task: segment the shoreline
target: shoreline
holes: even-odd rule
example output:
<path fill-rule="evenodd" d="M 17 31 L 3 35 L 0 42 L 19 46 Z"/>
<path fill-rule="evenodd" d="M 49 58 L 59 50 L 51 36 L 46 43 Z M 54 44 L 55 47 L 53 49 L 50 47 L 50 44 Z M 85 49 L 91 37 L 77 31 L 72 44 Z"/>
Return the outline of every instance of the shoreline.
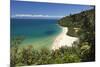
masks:
<path fill-rule="evenodd" d="M 79 41 L 80 40 L 76 37 L 72 37 L 68 35 L 67 36 L 68 28 L 67 27 L 63 27 L 59 26 L 62 28 L 62 32 L 56 37 L 52 45 L 52 50 L 55 50 L 60 48 L 64 46 L 72 47 L 72 45 L 75 41 Z"/>

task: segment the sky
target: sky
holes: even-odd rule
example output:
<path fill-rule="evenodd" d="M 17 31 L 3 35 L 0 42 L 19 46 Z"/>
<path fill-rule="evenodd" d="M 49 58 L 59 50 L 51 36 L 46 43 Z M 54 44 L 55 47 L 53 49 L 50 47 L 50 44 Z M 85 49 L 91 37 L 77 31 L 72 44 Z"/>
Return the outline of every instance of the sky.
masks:
<path fill-rule="evenodd" d="M 37 17 L 38 18 L 39 17 L 48 18 L 46 17 L 51 18 L 59 18 L 70 15 L 71 14 L 79 13 L 80 12 L 86 10 L 88 10 L 94 8 L 88 5 L 81 5 L 67 4 L 60 4 L 54 3 L 56 4 L 52 3 L 49 3 L 35 2 L 19 1 L 17 0 L 11 0 L 11 17 L 31 17 L 29 18 L 33 17 L 31 18 L 35 17 L 33 18 Z"/>

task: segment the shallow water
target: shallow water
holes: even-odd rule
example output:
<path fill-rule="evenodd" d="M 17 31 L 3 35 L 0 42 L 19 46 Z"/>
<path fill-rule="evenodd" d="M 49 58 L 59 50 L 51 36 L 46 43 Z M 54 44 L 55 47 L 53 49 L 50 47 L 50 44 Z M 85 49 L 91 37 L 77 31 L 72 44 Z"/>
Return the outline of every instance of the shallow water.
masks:
<path fill-rule="evenodd" d="M 11 38 L 22 36 L 24 36 L 25 37 L 24 42 L 23 40 L 20 46 L 26 46 L 30 45 L 35 46 L 33 47 L 37 49 L 41 48 L 46 48 L 44 47 L 49 48 L 50 48 L 55 38 L 61 31 L 61 29 L 57 23 L 57 20 L 53 19 L 11 19 Z"/>

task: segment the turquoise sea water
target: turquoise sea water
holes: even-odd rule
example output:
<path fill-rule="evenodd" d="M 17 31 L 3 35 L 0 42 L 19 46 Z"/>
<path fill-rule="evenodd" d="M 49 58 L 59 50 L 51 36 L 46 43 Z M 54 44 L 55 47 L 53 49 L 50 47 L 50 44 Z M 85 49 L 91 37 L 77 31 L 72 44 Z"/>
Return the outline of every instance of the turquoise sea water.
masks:
<path fill-rule="evenodd" d="M 30 45 L 35 46 L 33 47 L 37 49 L 42 48 L 46 48 L 44 47 L 49 48 L 51 47 L 53 42 L 55 38 L 61 31 L 61 29 L 57 23 L 57 20 L 55 19 L 11 19 L 11 38 L 15 37 L 24 36 L 25 38 L 20 45 L 21 46 L 26 46 Z"/>

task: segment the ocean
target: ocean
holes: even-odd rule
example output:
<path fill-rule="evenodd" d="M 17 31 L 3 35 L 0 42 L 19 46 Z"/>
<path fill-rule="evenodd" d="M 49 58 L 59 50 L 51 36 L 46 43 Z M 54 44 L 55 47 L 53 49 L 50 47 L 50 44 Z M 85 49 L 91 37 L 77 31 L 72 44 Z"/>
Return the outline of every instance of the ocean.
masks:
<path fill-rule="evenodd" d="M 25 39 L 21 42 L 20 46 L 22 47 L 26 47 L 30 45 L 31 45 L 36 49 L 46 48 L 50 48 L 51 47 L 53 42 L 57 35 L 58 36 L 60 34 L 61 30 L 60 26 L 59 26 L 57 21 L 59 20 L 55 19 L 13 19 L 15 18 L 11 19 L 11 25 L 10 23 L 11 26 L 10 31 L 11 29 L 11 34 L 10 32 L 11 38 L 11 42 L 13 38 L 23 36 L 24 38 Z"/>

